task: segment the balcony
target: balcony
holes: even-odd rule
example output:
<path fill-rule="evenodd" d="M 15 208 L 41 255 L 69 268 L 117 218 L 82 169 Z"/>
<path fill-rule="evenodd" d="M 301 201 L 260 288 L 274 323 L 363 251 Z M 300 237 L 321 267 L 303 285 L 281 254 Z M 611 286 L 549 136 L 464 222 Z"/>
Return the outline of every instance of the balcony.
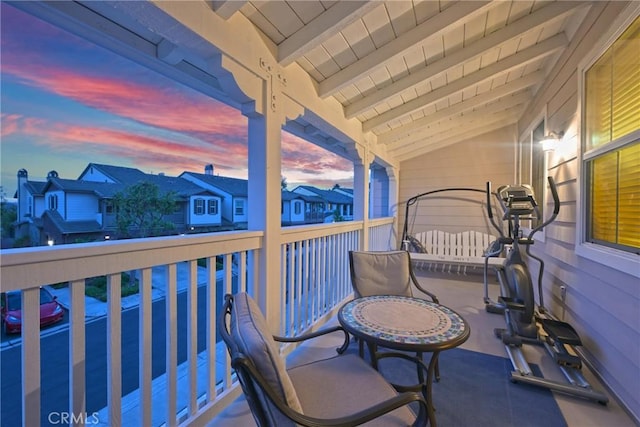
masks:
<path fill-rule="evenodd" d="M 366 229 L 361 221 L 282 229 L 279 248 L 280 282 L 260 286 L 260 258 L 264 233 L 257 231 L 219 233 L 18 249 L 4 251 L 0 263 L 3 291 L 22 290 L 23 336 L 11 340 L 2 353 L 3 376 L 2 425 L 39 425 L 96 423 L 107 425 L 173 425 L 209 422 L 241 394 L 233 379 L 227 354 L 219 344 L 216 335 L 217 314 L 224 293 L 246 290 L 257 298 L 274 330 L 287 337 L 317 328 L 331 319 L 340 305 L 351 294 L 347 252 L 360 247 L 365 232 L 371 249 L 387 249 L 391 240 L 393 217 L 369 221 Z M 68 282 L 68 324 L 39 331 L 39 287 L 47 285 Z M 85 278 L 107 276 L 107 301 L 104 305 L 104 316 L 90 317 L 85 296 Z M 139 294 L 133 306 L 121 297 L 121 276 L 135 270 L 139 279 Z M 282 349 L 285 354 L 295 349 L 289 346 Z"/>

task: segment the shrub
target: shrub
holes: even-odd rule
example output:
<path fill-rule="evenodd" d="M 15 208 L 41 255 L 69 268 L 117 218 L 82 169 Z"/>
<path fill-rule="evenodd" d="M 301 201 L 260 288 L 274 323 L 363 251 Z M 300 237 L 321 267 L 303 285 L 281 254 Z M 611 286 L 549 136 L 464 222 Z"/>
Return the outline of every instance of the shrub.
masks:
<path fill-rule="evenodd" d="M 85 295 L 95 298 L 103 302 L 107 302 L 107 281 L 106 276 L 99 276 L 87 279 L 86 278 L 85 287 Z M 131 284 L 131 278 L 129 274 L 124 271 L 121 275 L 121 296 L 124 297 L 139 293 L 139 286 L 137 278 Z"/>

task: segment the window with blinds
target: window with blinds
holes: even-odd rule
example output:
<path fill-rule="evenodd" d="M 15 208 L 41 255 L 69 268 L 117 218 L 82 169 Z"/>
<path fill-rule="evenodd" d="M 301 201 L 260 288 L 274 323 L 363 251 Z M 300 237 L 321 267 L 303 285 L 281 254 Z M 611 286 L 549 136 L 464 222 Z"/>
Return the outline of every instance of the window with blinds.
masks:
<path fill-rule="evenodd" d="M 587 181 L 587 241 L 640 254 L 640 54 L 640 17 L 636 19 L 624 32 L 598 59 L 585 73 L 585 135 L 584 156 Z"/>

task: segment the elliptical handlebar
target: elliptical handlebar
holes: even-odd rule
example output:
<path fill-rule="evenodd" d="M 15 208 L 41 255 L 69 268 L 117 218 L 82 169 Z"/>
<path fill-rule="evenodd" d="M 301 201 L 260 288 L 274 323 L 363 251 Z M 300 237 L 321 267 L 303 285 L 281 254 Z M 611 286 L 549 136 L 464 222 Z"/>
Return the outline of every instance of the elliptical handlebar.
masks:
<path fill-rule="evenodd" d="M 553 222 L 556 218 L 560 209 L 560 202 L 555 182 L 553 177 L 549 176 L 547 178 L 554 203 L 554 209 L 552 215 L 544 222 L 533 229 L 527 238 L 531 240 L 534 234 Z M 542 285 L 542 278 L 544 270 L 544 262 L 541 258 L 530 253 L 530 246 L 527 246 L 526 250 L 526 254 L 533 259 L 537 260 L 539 263 L 538 286 L 539 309 L 541 313 L 546 313 L 546 308 L 544 304 L 544 299 Z"/>
<path fill-rule="evenodd" d="M 491 203 L 492 190 L 490 181 L 487 181 L 486 186 L 486 195 L 487 211 L 488 217 L 492 225 L 498 232 L 501 238 L 505 237 L 503 231 L 499 225 L 495 221 L 492 210 Z"/>
<path fill-rule="evenodd" d="M 556 185 L 553 177 L 549 176 L 548 181 L 553 200 L 554 200 L 554 209 L 552 215 L 545 221 L 539 225 L 532 229 L 528 236 L 528 239 L 532 239 L 533 235 L 554 221 L 559 213 L 560 207 L 560 202 L 558 194 Z"/>

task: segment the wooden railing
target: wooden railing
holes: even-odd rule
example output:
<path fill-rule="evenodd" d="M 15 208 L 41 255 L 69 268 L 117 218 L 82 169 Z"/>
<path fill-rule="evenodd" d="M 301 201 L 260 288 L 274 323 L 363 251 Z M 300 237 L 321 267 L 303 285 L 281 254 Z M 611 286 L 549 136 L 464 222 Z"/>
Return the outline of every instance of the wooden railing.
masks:
<path fill-rule="evenodd" d="M 122 425 L 126 422 L 144 425 L 207 423 L 239 395 L 226 352 L 216 338 L 217 313 L 224 293 L 256 289 L 258 275 L 256 257 L 260 255 L 263 232 L 252 231 L 217 233 L 4 250 L 0 259 L 1 292 L 22 291 L 22 333 L 15 369 L 21 369 L 21 379 L 13 392 L 17 414 L 2 414 L 4 424 L 38 425 L 61 421 L 63 417 L 72 425 L 97 422 L 106 425 Z M 351 294 L 347 252 L 361 247 L 362 221 L 284 228 L 281 232 L 281 272 L 280 329 L 284 335 L 293 335 L 318 327 L 334 315 L 339 307 Z M 68 367 L 53 367 L 56 378 L 54 385 L 47 383 L 52 374 L 44 371 L 51 340 L 41 334 L 39 322 L 39 287 L 63 283 L 68 285 L 68 325 L 61 327 L 68 336 Z M 99 409 L 88 404 L 92 390 L 88 385 L 87 368 L 97 359 L 87 344 L 95 324 L 86 322 L 86 279 L 106 275 L 107 287 L 106 315 L 99 320 L 105 324 L 106 356 L 103 369 L 107 386 L 105 403 Z M 131 314 L 122 310 L 121 277 L 133 271 L 140 282 L 134 324 L 122 322 Z M 369 245 L 378 248 L 385 246 L 391 232 L 392 218 L 370 223 Z M 55 404 L 47 400 L 59 394 L 60 384 L 67 384 L 70 393 Z M 136 371 L 135 391 L 123 383 L 123 375 Z M 165 289 L 161 301 L 153 300 L 159 278 Z M 165 360 L 160 374 L 153 372 L 158 360 Z M 153 346 L 159 332 L 163 347 Z M 9 399 L 4 384 L 2 400 Z"/>

